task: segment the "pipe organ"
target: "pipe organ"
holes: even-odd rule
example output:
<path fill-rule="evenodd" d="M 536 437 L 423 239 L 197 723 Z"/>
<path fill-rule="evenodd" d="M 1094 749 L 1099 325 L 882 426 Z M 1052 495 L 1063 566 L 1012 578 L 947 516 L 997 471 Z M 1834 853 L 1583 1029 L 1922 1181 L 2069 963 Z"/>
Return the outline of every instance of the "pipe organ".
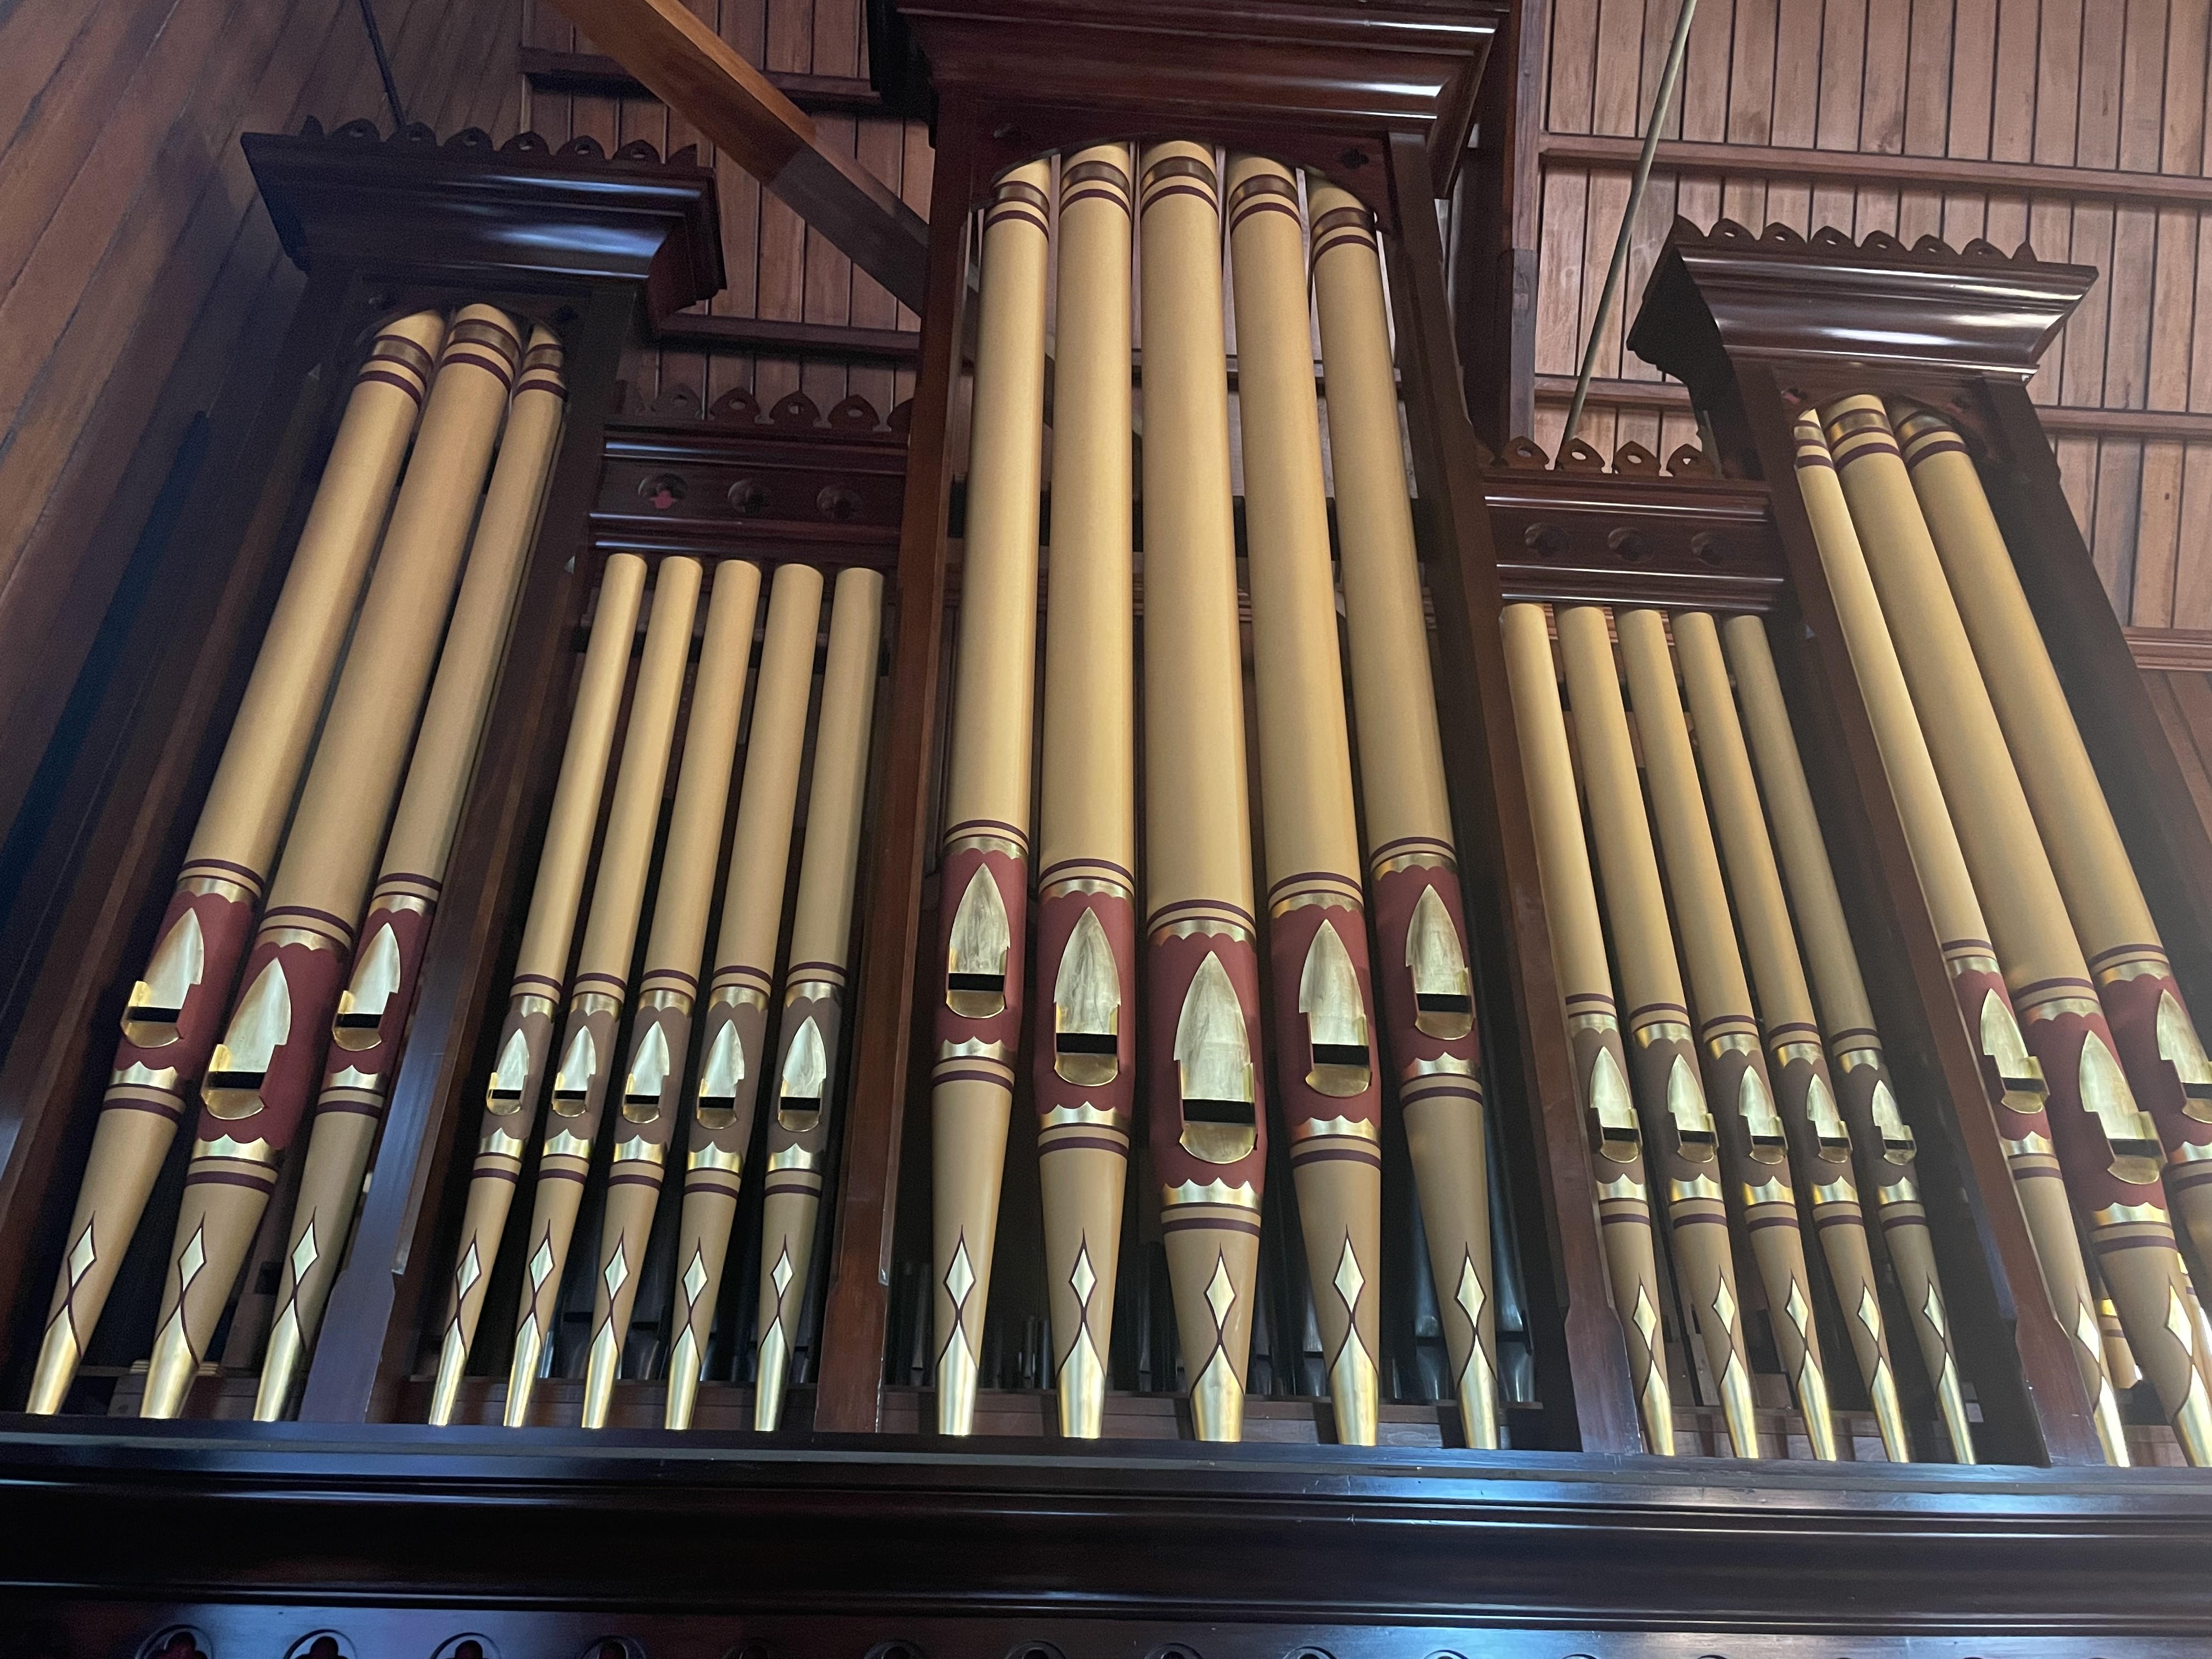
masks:
<path fill-rule="evenodd" d="M 2212 1455 L 2212 1070 L 2191 1012 L 2212 995 L 2212 848 L 2072 524 L 2024 382 L 2093 274 L 1990 249 L 1676 225 L 1658 257 L 1630 344 L 1688 389 L 1702 435 L 1669 456 L 1477 442 L 1436 209 L 1451 192 L 1490 229 L 1515 87 L 1490 58 L 1508 6 L 1182 8 L 878 0 L 869 47 L 886 106 L 933 120 L 928 297 L 908 401 L 771 399 L 726 352 L 684 383 L 671 316 L 720 287 L 715 174 L 691 155 L 349 129 L 248 142 L 270 216 L 308 280 L 243 473 L 116 623 L 144 678 L 103 690 L 35 867 L 63 872 L 45 910 L 0 913 L 24 989 L 0 994 L 0 1258 L 19 1286 L 0 1353 L 0 1472 L 33 1520 L 13 1572 L 111 1647 L 134 1595 L 180 1609 L 134 1651 L 178 1657 L 249 1645 L 240 1559 L 314 1558 L 286 1596 L 362 1613 L 359 1650 L 806 1653 L 1223 1656 L 1505 1652 L 1717 1643 L 1721 1622 L 1786 1653 L 1910 1651 L 1990 1629 L 2150 1656 L 2207 1626 L 2188 1581 Z M 162 1578 L 66 1565 L 50 1540 L 92 1512 Z M 321 1659 L 357 1650 L 338 1610 L 293 1650 Z"/>

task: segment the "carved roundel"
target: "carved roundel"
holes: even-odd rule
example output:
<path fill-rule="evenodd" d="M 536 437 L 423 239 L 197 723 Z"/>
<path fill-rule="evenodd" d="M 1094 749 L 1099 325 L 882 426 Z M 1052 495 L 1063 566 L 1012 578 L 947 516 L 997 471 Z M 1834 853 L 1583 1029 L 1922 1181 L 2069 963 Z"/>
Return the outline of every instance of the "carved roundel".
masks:
<path fill-rule="evenodd" d="M 357 1652 L 354 1645 L 335 1631 L 326 1629 L 314 1632 L 302 1637 L 286 1650 L 285 1659 L 357 1659 Z"/>
<path fill-rule="evenodd" d="M 860 493 L 849 485 L 839 483 L 826 486 L 817 494 L 816 507 L 822 516 L 834 522 L 848 522 L 859 514 L 863 504 Z"/>
<path fill-rule="evenodd" d="M 170 1626 L 158 1632 L 143 1644 L 139 1650 L 139 1659 L 213 1659 L 213 1644 L 203 1632 L 190 1626 Z"/>
<path fill-rule="evenodd" d="M 592 1641 L 584 1650 L 579 1659 L 647 1659 L 643 1644 L 631 1638 L 617 1637 L 606 1637 Z"/>
<path fill-rule="evenodd" d="M 432 1659 L 500 1659 L 499 1651 L 489 1637 L 477 1633 L 464 1633 L 449 1638 L 436 1650 Z"/>
<path fill-rule="evenodd" d="M 924 1651 L 916 1644 L 908 1641 L 894 1639 L 877 1644 L 868 1650 L 866 1659 L 925 1659 Z"/>
<path fill-rule="evenodd" d="M 1026 1641 L 1016 1644 L 1009 1652 L 1006 1659 L 1065 1659 L 1065 1656 L 1056 1645 L 1045 1641 Z"/>
<path fill-rule="evenodd" d="M 758 517 L 767 513 L 771 502 L 771 495 L 768 485 L 758 478 L 743 477 L 730 485 L 726 492 L 726 499 L 732 509 L 742 517 Z"/>
<path fill-rule="evenodd" d="M 638 493 L 649 507 L 656 511 L 667 511 L 682 502 L 687 493 L 687 486 L 683 477 L 674 473 L 656 473 L 641 479 L 638 486 Z"/>

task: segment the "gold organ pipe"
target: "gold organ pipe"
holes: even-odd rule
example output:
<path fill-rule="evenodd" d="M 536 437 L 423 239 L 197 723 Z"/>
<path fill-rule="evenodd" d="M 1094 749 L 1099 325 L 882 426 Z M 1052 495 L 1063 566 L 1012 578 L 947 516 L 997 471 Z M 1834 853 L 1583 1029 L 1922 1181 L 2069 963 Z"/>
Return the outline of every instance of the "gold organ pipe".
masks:
<path fill-rule="evenodd" d="M 1671 629 L 1696 731 L 1712 822 L 1726 863 L 1729 887 L 1758 999 L 1770 1070 L 1797 1175 L 1808 1191 L 1813 1221 L 1888 1461 L 1910 1462 L 1911 1451 L 1890 1356 L 1881 1302 L 1853 1169 L 1853 1136 L 1842 1112 L 1761 807 L 1714 619 L 1703 612 L 1674 612 Z"/>
<path fill-rule="evenodd" d="M 1876 1215 L 1957 1461 L 1977 1462 L 1956 1357 L 1917 1176 L 1917 1141 L 1900 1110 L 1762 623 L 1756 616 L 1729 618 L 1721 629 L 1759 781 L 1823 1022 L 1842 1110 L 1858 1153 L 1859 1169 L 1875 1197 Z"/>
<path fill-rule="evenodd" d="M 1182 1357 L 1199 1438 L 1241 1438 L 1266 1163 L 1257 950 L 1229 451 L 1221 279 L 1220 186 L 1211 148 L 1176 140 L 1146 147 L 1140 160 L 1141 298 L 1147 368 L 1144 403 L 1146 850 L 1152 1157 Z"/>
<path fill-rule="evenodd" d="M 1723 1157 L 1766 1296 L 1776 1343 L 1802 1413 L 1815 1459 L 1834 1458 L 1833 1428 L 1789 1160 L 1788 1127 L 1776 1104 L 1710 823 L 1705 813 L 1661 612 L 1637 608 L 1614 613 L 1666 873 L 1692 998 L 1697 1038 L 1705 1053 L 1708 1100 L 1716 1103 Z"/>
<path fill-rule="evenodd" d="M 2042 1067 L 2024 1041 L 1953 814 L 1863 549 L 1861 533 L 1816 413 L 1807 413 L 1795 427 L 1796 475 L 1851 657 L 1963 1017 L 1982 1052 L 1985 1091 L 2057 1321 L 2069 1337 L 2108 1461 L 2124 1466 L 2128 1455 L 2116 1394 L 2106 1372 L 2094 1301 L 2056 1152 Z"/>
<path fill-rule="evenodd" d="M 1663 1346 L 1662 1307 L 1646 1168 L 1583 827 L 1547 625 L 1540 605 L 1515 603 L 1503 609 L 1501 624 L 1534 826 L 1547 927 L 1580 1100 L 1588 1121 L 1601 1225 L 1614 1306 L 1622 1322 L 1646 1444 L 1656 1455 L 1674 1454 L 1673 1410 Z"/>
<path fill-rule="evenodd" d="M 1036 160 L 1000 179 L 983 217 L 981 291 L 957 668 L 953 688 L 939 933 L 943 982 L 936 1003 L 932 1095 L 937 1429 L 948 1436 L 971 1432 L 1021 1023 L 1027 917 L 1047 254 L 1049 232 L 1049 163 Z"/>
<path fill-rule="evenodd" d="M 1131 344 L 1132 153 L 1111 144 L 1066 155 L 1061 165 L 1051 537 L 1038 827 L 1036 994 L 1032 1040 L 1045 1260 L 1061 1433 L 1073 1439 L 1101 1435 L 1136 1082 L 1135 876 Z"/>
<path fill-rule="evenodd" d="M 1759 1455 L 1740 1302 L 1729 1240 L 1719 1130 L 1702 1086 L 1682 982 L 1605 615 L 1594 605 L 1559 608 L 1556 619 L 1590 822 L 1620 980 L 1629 1007 L 1626 1021 L 1632 1091 L 1644 1125 L 1645 1146 L 1655 1150 L 1665 1177 L 1678 1279 L 1700 1332 L 1734 1450 L 1741 1458 Z"/>
<path fill-rule="evenodd" d="M 532 1218 L 526 1239 L 525 1279 L 505 1404 L 506 1426 L 526 1425 L 534 1387 L 553 1329 L 566 1261 L 617 1057 L 616 1038 L 630 990 L 629 980 L 695 622 L 702 569 L 696 560 L 670 556 L 659 564 L 605 830 L 553 1078 L 547 1132 L 541 1146 Z"/>
<path fill-rule="evenodd" d="M 678 1329 L 670 1353 L 666 1427 L 690 1426 L 728 1251 L 766 1053 L 767 1018 L 784 901 L 823 588 L 821 573 L 807 566 L 784 565 L 774 574 L 714 968 L 704 1018 L 686 1160 L 674 1315 Z"/>
<path fill-rule="evenodd" d="M 2212 1267 L 2212 1070 L 2063 688 L 1966 445 L 1951 422 L 1930 410 L 1906 412 L 1897 426 L 1905 463 L 2097 989 L 2133 1092 L 2157 1124 L 2166 1156 L 2162 1183 L 2203 1267 Z"/>
<path fill-rule="evenodd" d="M 595 1264 L 594 1304 L 581 1417 L 585 1428 L 604 1427 L 618 1373 L 683 1089 L 701 962 L 732 772 L 762 578 L 757 565 L 730 559 L 714 569 L 698 668 L 694 681 L 677 788 L 629 1039 L 629 1062 L 620 1079 L 617 1134 Z"/>
<path fill-rule="evenodd" d="M 282 1266 L 276 1311 L 257 1397 L 255 1418 L 270 1421 L 283 1416 L 314 1340 L 361 1194 L 399 1059 L 421 965 L 561 432 L 566 396 L 559 340 L 543 326 L 533 329 L 392 828 L 369 902 L 347 988 L 337 1000 Z"/>
<path fill-rule="evenodd" d="M 2151 1381 L 2191 1463 L 2212 1463 L 2212 1393 L 2188 1310 L 2188 1285 L 2174 1242 L 2160 1175 L 2164 1153 L 2156 1127 L 2134 1098 L 2052 867 L 1881 399 L 1866 394 L 1841 399 L 1826 410 L 1826 437 L 1946 798 L 1960 805 L 1954 822 L 1990 923 L 1996 957 L 2024 1020 L 2026 1047 L 2041 1068 L 2059 1161 L 2138 1365 Z"/>
<path fill-rule="evenodd" d="M 384 325 L 356 375 L 319 485 L 147 965 L 126 1000 L 121 1034 L 69 1231 L 26 1409 L 46 1415 L 60 1409 L 195 1088 L 216 1045 L 267 880 L 447 329 L 441 314 L 422 311 Z"/>
<path fill-rule="evenodd" d="M 176 1416 L 237 1280 L 291 1139 L 317 1089 L 328 1033 L 428 688 L 522 350 L 511 319 L 487 305 L 463 307 L 447 333 L 410 457 L 352 634 L 224 1033 L 210 1058 L 141 1412 L 147 1417 Z"/>
<path fill-rule="evenodd" d="M 610 555 L 601 572 L 592 627 L 490 1078 L 441 1334 L 440 1355 L 428 1421 L 439 1426 L 451 1422 L 490 1273 L 519 1181 L 554 1035 L 551 1021 L 563 992 L 572 939 L 620 711 L 646 577 L 646 564 L 633 554 Z"/>
<path fill-rule="evenodd" d="M 1296 176 L 1279 162 L 1241 154 L 1231 161 L 1227 204 L 1238 336 L 1243 450 L 1278 1091 L 1339 1443 L 1374 1444 L 1378 1427 L 1382 1091 L 1374 1057 L 1373 997 L 1312 357 L 1303 226 Z"/>
<path fill-rule="evenodd" d="M 832 606 L 802 861 L 785 987 L 774 1105 L 768 1127 L 761 1271 L 757 1329 L 756 1429 L 774 1430 L 779 1423 L 806 1292 L 816 1228 L 825 1182 L 834 1106 L 881 626 L 883 577 L 873 570 L 850 568 L 838 576 Z"/>
<path fill-rule="evenodd" d="M 1346 190 L 1308 174 L 1314 286 L 1322 341 L 1355 724 L 1380 974 L 1380 1012 L 1398 1091 L 1464 1431 L 1470 1447 L 1498 1447 L 1502 1418 L 1497 1364 L 1486 1121 L 1469 951 L 1446 787 L 1417 553 L 1398 429 L 1398 398 L 1373 216 Z M 1663 1401 L 1664 1376 L 1639 1368 L 1639 1396 L 1656 1374 Z M 1637 1181 L 1649 1263 L 1649 1209 Z M 1635 1307 L 1631 1272 L 1622 1307 Z"/>

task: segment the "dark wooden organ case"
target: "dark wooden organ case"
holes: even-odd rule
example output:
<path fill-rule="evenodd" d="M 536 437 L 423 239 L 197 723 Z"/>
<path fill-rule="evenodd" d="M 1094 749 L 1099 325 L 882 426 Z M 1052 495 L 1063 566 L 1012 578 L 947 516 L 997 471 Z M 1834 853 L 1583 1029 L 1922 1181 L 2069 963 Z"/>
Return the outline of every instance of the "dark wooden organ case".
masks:
<path fill-rule="evenodd" d="M 252 1369 L 204 1375 L 183 1420 L 102 1413 L 128 1407 L 140 1346 L 97 1343 L 68 1413 L 0 1415 L 0 1656 L 5 1659 L 1613 1659 L 1613 1656 L 2181 1655 L 2212 1637 L 2212 1485 L 2174 1461 L 2153 1421 L 2131 1471 L 2105 1468 L 2061 1334 L 2043 1298 L 1790 468 L 1784 414 L 1795 402 L 1868 386 L 1951 410 L 1977 449 L 2182 981 L 2212 1005 L 2212 851 L 2068 511 L 2025 386 L 2037 356 L 2094 274 L 1940 246 L 1677 228 L 1645 297 L 1632 343 L 1689 386 L 1710 440 L 1664 462 L 1633 447 L 1489 455 L 1468 422 L 1434 201 L 1459 163 L 1504 0 L 898 0 L 876 7 L 872 46 L 879 83 L 935 124 L 928 307 L 912 403 L 887 421 L 856 400 L 646 398 L 625 368 L 663 318 L 720 286 L 712 178 L 635 147 L 616 155 L 347 130 L 255 140 L 248 150 L 288 250 L 310 275 L 272 396 L 222 489 L 203 491 L 123 609 L 106 679 L 80 690 L 88 712 L 3 933 L 16 987 L 0 1007 L 0 1403 L 22 1399 L 126 981 L 148 947 L 365 328 L 398 306 L 482 298 L 547 322 L 568 348 L 571 414 L 457 844 L 402 1072 L 296 1422 L 240 1421 Z M 975 208 L 1003 167 L 1103 139 L 1187 137 L 1275 155 L 1335 179 L 1374 209 L 1384 237 L 1511 1258 L 1532 1383 L 1510 1413 L 1512 1450 L 1461 1449 L 1450 1407 L 1401 1387 L 1384 1445 L 1328 1444 L 1321 1402 L 1287 1395 L 1253 1402 L 1262 1432 L 1237 1447 L 1179 1439 L 1158 1397 L 1116 1394 L 1094 1443 L 1051 1439 L 1034 1390 L 986 1389 L 985 1433 L 964 1443 L 921 1433 L 902 1304 L 927 1087 L 915 1062 L 918 966 L 933 933 L 948 611 L 957 601 L 955 447 Z M 612 1427 L 501 1429 L 473 1376 L 467 1427 L 422 1425 L 428 1366 L 486 1053 L 513 958 L 599 564 L 610 550 L 872 565 L 889 580 L 841 1145 L 804 1385 L 775 1436 L 741 1432 L 739 1381 L 702 1390 L 700 1428 L 658 1429 L 659 1384 L 623 1382 Z M 1689 1456 L 1642 1454 L 1625 1349 L 1605 1285 L 1583 1118 L 1574 1098 L 1501 649 L 1499 611 L 1516 599 L 1701 608 L 1764 617 L 1805 744 L 1833 858 L 1921 1149 L 1942 1271 L 1987 1462 L 1790 1459 L 1782 1395 L 1761 1399 L 1776 1455 L 1756 1465 L 1710 1452 L 1717 1415 L 1685 1404 L 1679 1434 Z M 158 1262 L 126 1267 L 108 1325 L 150 1326 Z M 541 1397 L 574 1421 L 575 1385 L 549 1382 Z"/>

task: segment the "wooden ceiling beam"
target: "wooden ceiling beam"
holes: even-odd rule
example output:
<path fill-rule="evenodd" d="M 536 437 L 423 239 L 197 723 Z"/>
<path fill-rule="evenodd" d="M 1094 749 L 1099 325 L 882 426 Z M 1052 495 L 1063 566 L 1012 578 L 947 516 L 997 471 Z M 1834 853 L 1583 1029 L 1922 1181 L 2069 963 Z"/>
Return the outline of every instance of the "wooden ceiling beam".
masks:
<path fill-rule="evenodd" d="M 890 189 L 848 155 L 839 155 L 820 145 L 812 119 L 678 0 L 556 0 L 567 16 L 649 89 L 911 309 L 921 312 L 926 295 L 927 225 Z"/>

